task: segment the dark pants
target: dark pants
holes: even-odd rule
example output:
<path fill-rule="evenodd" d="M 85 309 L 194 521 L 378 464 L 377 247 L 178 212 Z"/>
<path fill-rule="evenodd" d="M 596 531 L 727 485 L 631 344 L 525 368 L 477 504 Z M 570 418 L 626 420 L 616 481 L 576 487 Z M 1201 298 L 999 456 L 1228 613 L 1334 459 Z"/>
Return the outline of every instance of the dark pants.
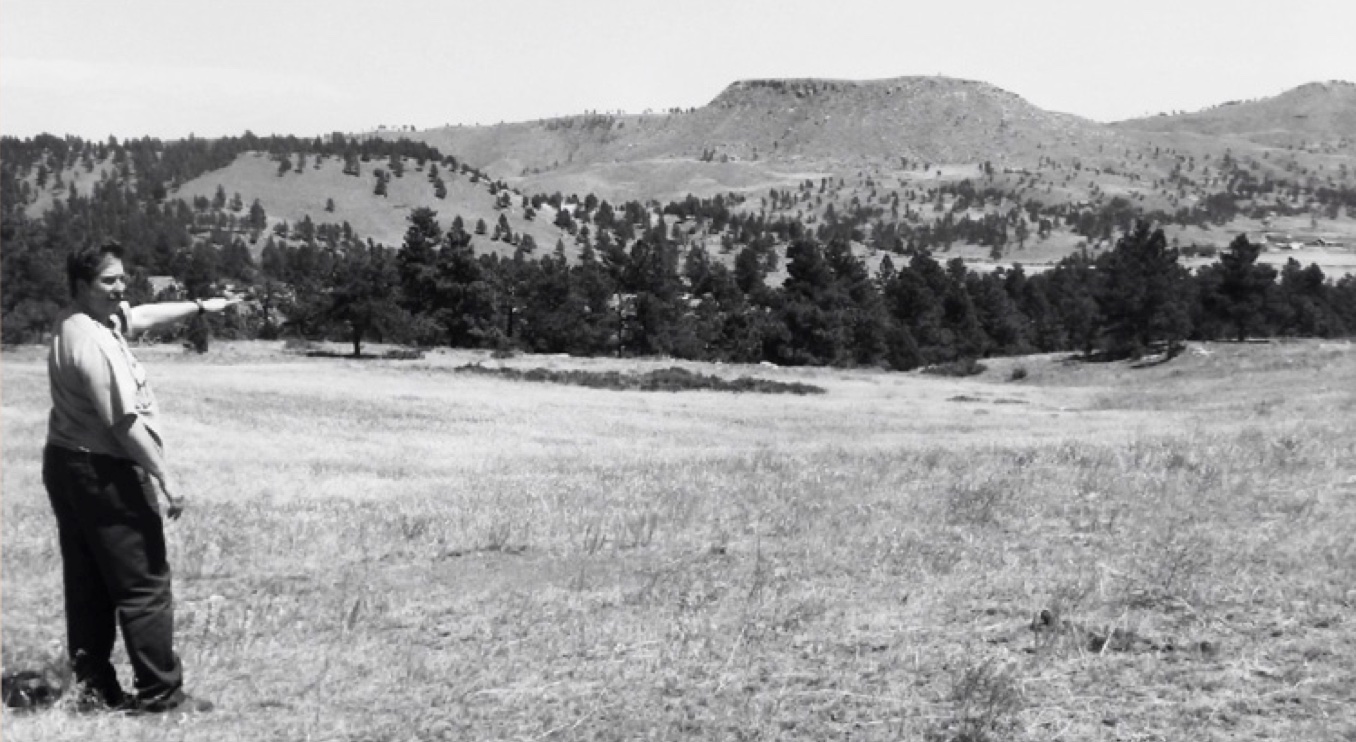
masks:
<path fill-rule="evenodd" d="M 123 694 L 110 659 L 119 625 L 134 674 L 134 685 L 139 703 L 164 702 L 182 696 L 182 670 L 173 649 L 173 603 L 162 519 L 149 498 L 143 469 L 129 460 L 49 446 L 44 451 L 43 479 L 57 520 L 63 567 L 68 649 L 76 680 L 108 704 L 120 703 Z"/>

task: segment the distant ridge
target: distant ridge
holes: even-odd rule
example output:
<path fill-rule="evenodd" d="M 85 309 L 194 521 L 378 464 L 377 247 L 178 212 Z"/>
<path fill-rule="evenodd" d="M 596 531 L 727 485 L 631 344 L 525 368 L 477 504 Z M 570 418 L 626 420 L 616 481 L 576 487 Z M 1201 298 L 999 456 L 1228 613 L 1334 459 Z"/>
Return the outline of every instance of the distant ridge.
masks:
<path fill-rule="evenodd" d="M 941 77 L 902 77 L 868 81 L 813 79 L 765 79 L 734 82 L 700 112 L 716 125 L 708 131 L 740 148 L 757 147 L 760 156 L 875 160 L 902 156 L 936 162 L 1025 161 L 1063 150 L 1089 148 L 1115 140 L 1116 136 L 1097 123 L 1071 115 L 1047 112 L 1030 104 L 1017 95 L 983 82 Z"/>
<path fill-rule="evenodd" d="M 1187 133 L 1215 137 L 1235 137 L 1270 146 L 1296 146 L 1304 144 L 1356 145 L 1356 84 L 1345 81 L 1330 81 L 1305 84 L 1272 97 L 1253 101 L 1225 103 L 1199 112 L 1132 119 L 1112 124 L 1115 129 L 1170 133 Z"/>
<path fill-rule="evenodd" d="M 1043 156 L 1085 156 L 1120 142 L 1120 134 L 1104 125 L 1072 115 L 1043 111 L 1012 93 L 981 82 L 942 77 L 903 77 L 868 81 L 821 79 L 757 79 L 734 82 L 707 105 L 689 112 L 654 115 L 588 115 L 484 127 L 447 127 L 399 136 L 419 139 L 503 177 L 570 167 L 671 159 L 843 166 L 906 160 L 935 163 L 964 162 L 1031 163 Z"/>

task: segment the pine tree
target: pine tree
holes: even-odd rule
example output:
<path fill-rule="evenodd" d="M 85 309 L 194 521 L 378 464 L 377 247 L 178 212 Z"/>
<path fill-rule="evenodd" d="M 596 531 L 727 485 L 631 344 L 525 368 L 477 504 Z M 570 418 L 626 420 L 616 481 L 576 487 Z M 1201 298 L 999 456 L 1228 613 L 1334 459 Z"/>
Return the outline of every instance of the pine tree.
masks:
<path fill-rule="evenodd" d="M 884 306 L 893 326 L 900 328 L 888 334 L 887 341 L 892 367 L 905 368 L 953 360 L 957 357 L 951 332 L 945 327 L 942 304 L 942 299 L 949 286 L 944 270 L 929 256 L 920 252 L 911 259 L 909 264 L 897 270 L 892 280 L 883 287 Z"/>
<path fill-rule="evenodd" d="M 477 261 L 469 239 L 459 240 L 449 234 L 438 253 L 435 310 L 433 314 L 435 320 L 443 327 L 448 344 L 454 347 L 499 347 L 504 339 L 498 329 L 497 304 L 492 285 L 481 264 Z"/>
<path fill-rule="evenodd" d="M 341 249 L 333 250 L 332 269 L 327 281 L 329 305 L 325 310 L 325 321 L 345 325 L 355 358 L 361 356 L 363 340 L 373 334 L 380 338 L 400 333 L 408 324 L 407 316 L 396 300 L 400 277 L 396 264 L 387 250 L 379 246 L 350 243 Z"/>
<path fill-rule="evenodd" d="M 764 281 L 766 273 L 763 266 L 763 262 L 756 249 L 746 245 L 735 257 L 734 279 L 740 291 L 751 298 L 757 300 L 766 289 Z"/>
<path fill-rule="evenodd" d="M 598 249 L 586 244 L 580 251 L 578 265 L 572 268 L 572 284 L 577 290 L 583 302 L 584 320 L 584 331 L 579 339 L 580 349 L 588 348 L 587 353 L 599 353 L 616 348 L 616 342 L 619 337 L 619 316 L 610 305 L 611 301 L 619 296 L 614 274 L 598 255 L 614 253 L 616 247 L 607 237 L 607 233 L 602 233 L 598 241 Z"/>
<path fill-rule="evenodd" d="M 408 311 L 418 314 L 432 313 L 437 307 L 437 271 L 438 253 L 443 242 L 443 232 L 436 219 L 438 213 L 424 206 L 413 210 L 408 218 L 410 224 L 404 236 L 403 247 L 397 255 L 396 264 L 402 304 Z"/>
<path fill-rule="evenodd" d="M 222 249 L 220 271 L 221 275 L 237 279 L 248 281 L 253 278 L 254 268 L 254 262 L 247 246 L 238 238 L 234 238 Z"/>
<path fill-rule="evenodd" d="M 688 356 L 690 352 L 690 338 L 682 324 L 682 309 L 680 305 L 681 281 L 678 274 L 678 258 L 676 246 L 671 243 L 640 239 L 632 246 L 625 269 L 622 274 L 622 286 L 634 295 L 634 322 L 628 325 L 628 349 L 637 353 Z"/>
<path fill-rule="evenodd" d="M 220 263 L 220 255 L 216 247 L 207 243 L 196 243 L 191 251 L 189 261 L 184 272 L 179 275 L 190 296 L 197 297 L 211 296 L 212 288 L 218 279 Z"/>
<path fill-rule="evenodd" d="M 520 334 L 524 346 L 536 352 L 563 353 L 595 352 L 589 339 L 588 314 L 585 297 L 576 285 L 577 279 L 565 260 L 548 254 L 537 261 L 522 261 L 523 287 L 522 291 L 523 311 Z"/>
<path fill-rule="evenodd" d="M 871 285 L 865 270 L 853 257 L 846 242 L 831 242 L 827 252 L 813 239 L 801 239 L 792 242 L 787 251 L 787 279 L 782 288 L 782 301 L 773 316 L 785 329 L 785 334 L 777 333 L 768 349 L 774 360 L 789 365 L 851 365 L 858 357 L 856 343 L 858 331 L 854 314 L 858 308 L 851 293 L 856 289 L 864 290 Z M 876 356 L 883 352 L 883 331 L 877 326 L 867 326 L 870 337 L 863 355 Z"/>
<path fill-rule="evenodd" d="M 1032 352 L 1034 347 L 1028 336 L 1029 320 L 1022 312 L 1008 290 L 1006 283 L 1006 270 L 999 268 L 993 272 L 980 275 L 972 273 L 966 279 L 967 293 L 971 294 L 982 331 L 991 343 L 991 352 L 1007 355 L 1018 355 Z"/>
<path fill-rule="evenodd" d="M 1351 329 L 1344 327 L 1339 314 L 1334 310 L 1330 297 L 1332 286 L 1328 284 L 1321 268 L 1315 264 L 1303 267 L 1292 257 L 1282 268 L 1278 288 L 1278 306 L 1274 312 L 1279 324 L 1287 335 L 1307 337 L 1330 337 Z"/>
<path fill-rule="evenodd" d="M 1250 334 L 1266 333 L 1266 309 L 1275 288 L 1276 271 L 1269 266 L 1256 264 L 1262 247 L 1252 243 L 1241 233 L 1220 256 L 1217 263 L 1200 271 L 1197 278 L 1201 288 L 1202 309 L 1209 319 L 1230 327 L 1236 340 L 1241 342 Z"/>
<path fill-rule="evenodd" d="M 251 229 L 261 230 L 267 227 L 267 216 L 265 211 L 259 200 L 255 199 L 251 205 L 246 222 Z"/>
<path fill-rule="evenodd" d="M 1102 324 L 1102 312 L 1098 297 L 1098 273 L 1092 260 L 1082 252 L 1064 257 L 1052 270 L 1032 280 L 1046 287 L 1045 295 L 1052 306 L 1056 319 L 1045 326 L 1056 337 L 1066 337 L 1069 345 L 1089 355 L 1095 351 L 1099 331 Z"/>
<path fill-rule="evenodd" d="M 942 298 L 943 321 L 951 336 L 952 348 L 956 359 L 974 359 L 988 355 L 992 347 L 992 341 L 984 331 L 967 281 L 969 274 L 961 258 L 955 258 L 947 263 L 947 288 Z"/>
<path fill-rule="evenodd" d="M 1103 350 L 1113 357 L 1139 358 L 1160 342 L 1165 344 L 1169 358 L 1180 351 L 1182 342 L 1191 331 L 1188 273 L 1178 262 L 1178 251 L 1169 247 L 1161 229 L 1151 230 L 1148 224 L 1142 222 L 1118 241 L 1113 250 L 1099 257 L 1096 264 L 1098 279 L 1097 299 L 1103 319 L 1101 329 Z"/>

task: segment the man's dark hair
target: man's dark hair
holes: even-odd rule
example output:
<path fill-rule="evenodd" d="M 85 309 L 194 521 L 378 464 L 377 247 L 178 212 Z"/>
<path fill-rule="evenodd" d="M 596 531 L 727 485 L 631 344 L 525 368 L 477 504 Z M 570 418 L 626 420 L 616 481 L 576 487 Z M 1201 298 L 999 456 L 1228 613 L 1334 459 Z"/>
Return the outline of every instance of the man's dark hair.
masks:
<path fill-rule="evenodd" d="M 67 259 L 66 270 L 69 288 L 72 298 L 77 295 L 77 286 L 79 282 L 92 282 L 98 274 L 101 265 L 108 256 L 122 260 L 125 252 L 119 242 L 113 241 L 108 241 L 98 245 L 89 245 L 72 252 Z"/>

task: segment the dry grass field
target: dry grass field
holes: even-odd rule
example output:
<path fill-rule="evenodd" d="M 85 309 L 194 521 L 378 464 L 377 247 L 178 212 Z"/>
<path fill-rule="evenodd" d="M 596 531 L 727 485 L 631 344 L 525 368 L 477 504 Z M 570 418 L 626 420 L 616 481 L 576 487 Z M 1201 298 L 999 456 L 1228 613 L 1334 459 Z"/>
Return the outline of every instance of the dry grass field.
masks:
<path fill-rule="evenodd" d="M 171 454 L 193 503 L 169 529 L 176 582 L 178 637 L 191 691 L 218 702 L 216 712 L 177 721 L 81 715 L 64 706 L 2 717 L 8 740 L 968 740 L 1351 740 L 1356 733 L 1356 349 L 1349 344 L 1295 343 L 1198 346 L 1164 365 L 1080 364 L 1057 356 L 994 360 L 983 376 L 961 379 L 884 372 L 690 365 L 707 373 L 812 383 L 823 395 L 616 392 L 454 373 L 459 364 L 639 371 L 673 363 L 433 353 L 421 360 L 355 360 L 287 355 L 278 345 L 219 343 L 204 357 L 166 347 L 141 350 L 165 409 Z M 42 351 L 7 348 L 3 358 L 3 666 L 15 670 L 60 660 L 63 629 L 55 530 L 38 474 L 48 401 Z"/>

